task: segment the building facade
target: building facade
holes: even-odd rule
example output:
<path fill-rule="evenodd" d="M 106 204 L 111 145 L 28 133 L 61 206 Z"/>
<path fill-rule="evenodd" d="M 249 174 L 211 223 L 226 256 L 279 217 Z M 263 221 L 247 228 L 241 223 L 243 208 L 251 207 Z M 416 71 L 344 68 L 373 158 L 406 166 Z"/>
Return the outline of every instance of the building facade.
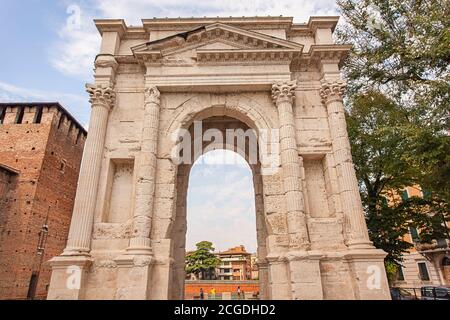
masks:
<path fill-rule="evenodd" d="M 405 240 L 415 245 L 410 249 L 408 253 L 403 254 L 403 263 L 392 286 L 406 288 L 418 288 L 431 285 L 433 286 L 450 285 L 450 239 L 438 239 L 429 244 L 420 244 L 420 231 L 414 228 L 410 228 L 410 232 L 405 236 Z M 426 196 L 418 185 L 413 187 L 408 187 L 397 197 L 405 200 L 411 197 L 422 197 Z"/>
<path fill-rule="evenodd" d="M 95 20 L 96 25 L 102 36 L 102 45 L 95 62 L 95 84 L 86 86 L 91 98 L 92 112 L 67 247 L 62 254 L 51 261 L 53 269 L 49 299 L 182 299 L 185 291 L 186 196 L 191 166 L 204 150 L 227 149 L 237 151 L 247 159 L 253 172 L 255 195 L 260 293 L 261 299 L 390 299 L 383 261 L 386 253 L 374 247 L 369 238 L 350 150 L 343 105 L 345 85 L 340 76 L 340 67 L 350 50 L 350 46 L 334 44 L 332 35 L 339 17 L 312 17 L 308 23 L 296 24 L 291 17 L 218 18 L 143 19 L 141 26 L 127 26 L 123 20 Z M 242 147 L 233 136 L 228 142 L 214 139 L 217 132 L 223 137 L 229 128 L 249 133 L 247 137 L 258 144 Z M 77 266 L 78 287 L 69 287 L 67 269 Z M 209 129 L 215 129 L 213 138 Z"/>
<path fill-rule="evenodd" d="M 246 252 L 245 248 L 243 245 L 227 250 L 223 252 L 219 252 L 216 256 L 221 260 L 221 264 L 216 268 L 216 273 L 218 280 L 244 281 L 248 280 L 252 280 L 252 272 L 251 253 Z"/>
<path fill-rule="evenodd" d="M 46 298 L 50 282 L 51 268 L 46 262 L 62 252 L 66 244 L 72 213 L 80 165 L 86 134 L 85 129 L 64 109 L 58 103 L 0 103 L 0 299 L 37 299 Z"/>

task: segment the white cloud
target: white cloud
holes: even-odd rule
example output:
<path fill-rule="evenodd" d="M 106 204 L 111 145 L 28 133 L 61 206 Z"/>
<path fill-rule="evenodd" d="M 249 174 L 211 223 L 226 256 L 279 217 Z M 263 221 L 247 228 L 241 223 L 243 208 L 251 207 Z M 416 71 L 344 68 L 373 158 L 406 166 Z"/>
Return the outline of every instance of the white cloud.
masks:
<path fill-rule="evenodd" d="M 165 17 L 189 17 L 194 16 L 198 17 L 209 16 L 277 16 L 281 15 L 288 16 L 293 16 L 296 22 L 306 22 L 311 15 L 335 15 L 337 11 L 334 0 L 299 0 L 295 1 L 287 0 L 268 1 L 264 0 L 241 1 L 231 0 L 198 0 L 194 2 L 187 2 L 183 0 L 78 0 L 70 3 L 67 22 L 58 34 L 59 39 L 52 48 L 50 55 L 51 64 L 62 73 L 79 77 L 86 79 L 91 76 L 95 55 L 99 52 L 100 38 L 92 20 L 96 18 L 124 18 L 128 24 L 139 25 L 142 18 Z M 78 21 L 82 23 L 75 29 L 73 23 Z M 74 11 L 74 4 L 80 8 L 80 12 Z M 79 17 L 73 17 L 79 13 Z"/>

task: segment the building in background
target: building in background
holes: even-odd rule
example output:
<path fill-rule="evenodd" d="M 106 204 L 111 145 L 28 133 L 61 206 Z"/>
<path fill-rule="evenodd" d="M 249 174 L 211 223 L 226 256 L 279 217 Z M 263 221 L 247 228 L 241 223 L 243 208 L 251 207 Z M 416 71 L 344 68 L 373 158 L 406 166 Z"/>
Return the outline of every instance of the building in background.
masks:
<path fill-rule="evenodd" d="M 247 252 L 244 246 L 242 245 L 223 252 L 219 252 L 216 256 L 221 260 L 221 264 L 217 268 L 216 272 L 218 280 L 227 280 L 240 281 L 251 280 L 252 278 L 251 258 L 252 254 Z"/>
<path fill-rule="evenodd" d="M 259 280 L 259 271 L 257 255 L 256 254 L 252 254 L 251 259 L 251 280 Z"/>
<path fill-rule="evenodd" d="M 410 232 L 406 236 L 406 240 L 415 245 L 409 252 L 403 255 L 403 265 L 398 271 L 397 278 L 392 285 L 396 287 L 411 288 L 419 288 L 428 285 L 450 285 L 450 242 L 448 238 L 444 239 L 437 239 L 430 244 L 420 244 L 420 231 L 414 228 L 410 228 Z M 403 191 L 401 195 L 394 196 L 392 201 L 406 200 L 411 197 L 427 197 L 426 192 L 423 192 L 419 186 L 408 187 Z"/>
<path fill-rule="evenodd" d="M 0 299 L 41 299 L 46 297 L 50 281 L 51 269 L 45 262 L 62 252 L 66 244 L 71 218 L 83 149 L 87 134 L 86 130 L 58 103 L 0 103 Z"/>

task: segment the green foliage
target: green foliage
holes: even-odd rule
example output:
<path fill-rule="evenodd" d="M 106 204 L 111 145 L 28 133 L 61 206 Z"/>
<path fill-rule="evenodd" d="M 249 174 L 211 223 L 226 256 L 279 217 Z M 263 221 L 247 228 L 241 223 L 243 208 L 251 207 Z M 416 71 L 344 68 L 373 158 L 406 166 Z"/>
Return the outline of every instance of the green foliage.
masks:
<path fill-rule="evenodd" d="M 207 241 L 203 241 L 196 244 L 197 250 L 190 253 L 186 255 L 186 272 L 189 274 L 196 274 L 197 276 L 201 274 L 203 279 L 205 274 L 213 270 L 219 265 L 221 261 L 214 254 L 214 248 L 212 243 Z"/>
<path fill-rule="evenodd" d="M 385 261 L 385 267 L 389 283 L 392 283 L 395 279 L 397 275 L 397 273 L 399 269 L 399 265 L 390 261 Z"/>
<path fill-rule="evenodd" d="M 448 220 L 450 196 L 450 141 L 448 133 L 450 102 L 449 67 L 450 53 L 449 2 L 444 0 L 337 0 L 346 23 L 338 30 L 339 42 L 353 44 L 353 49 L 344 69 L 349 85 L 346 106 L 349 136 L 352 144 L 352 152 L 371 238 L 375 245 L 388 253 L 386 263 L 401 264 L 401 255 L 412 245 L 402 239 L 410 227 L 415 227 L 421 231 L 420 242 L 428 242 L 439 237 L 448 237 L 448 229 L 441 224 Z M 414 198 L 388 203 L 387 198 L 391 199 L 390 191 L 399 194 L 405 187 L 419 185 L 428 192 L 426 199 Z"/>

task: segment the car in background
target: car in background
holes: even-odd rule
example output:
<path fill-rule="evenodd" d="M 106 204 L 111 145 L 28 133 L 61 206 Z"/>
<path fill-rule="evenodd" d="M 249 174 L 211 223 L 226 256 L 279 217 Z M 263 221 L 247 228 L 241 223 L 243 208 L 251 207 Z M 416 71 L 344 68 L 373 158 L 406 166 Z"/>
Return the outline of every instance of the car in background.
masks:
<path fill-rule="evenodd" d="M 450 286 L 425 286 L 421 288 L 421 300 L 450 300 Z"/>
<path fill-rule="evenodd" d="M 392 288 L 390 288 L 390 292 L 392 300 L 415 300 L 417 299 L 415 295 L 405 289 L 396 287 Z"/>

